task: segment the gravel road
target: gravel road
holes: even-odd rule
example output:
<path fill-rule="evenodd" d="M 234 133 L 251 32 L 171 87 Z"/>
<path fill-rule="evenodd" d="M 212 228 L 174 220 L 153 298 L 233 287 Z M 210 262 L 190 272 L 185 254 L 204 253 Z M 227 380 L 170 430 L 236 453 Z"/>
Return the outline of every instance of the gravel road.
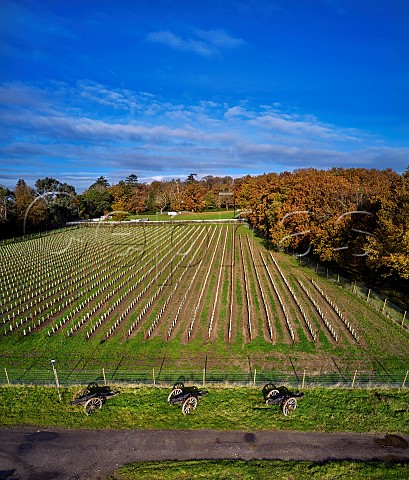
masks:
<path fill-rule="evenodd" d="M 253 432 L 200 430 L 188 431 L 160 430 L 86 430 L 40 429 L 16 427 L 7 429 L 0 429 L 0 480 L 93 480 L 104 479 L 117 468 L 127 463 L 141 461 L 208 459 L 269 459 L 318 461 L 333 460 L 356 460 L 409 461 L 409 436 L 402 435 L 340 433 L 313 433 L 282 431 L 257 431 Z"/>

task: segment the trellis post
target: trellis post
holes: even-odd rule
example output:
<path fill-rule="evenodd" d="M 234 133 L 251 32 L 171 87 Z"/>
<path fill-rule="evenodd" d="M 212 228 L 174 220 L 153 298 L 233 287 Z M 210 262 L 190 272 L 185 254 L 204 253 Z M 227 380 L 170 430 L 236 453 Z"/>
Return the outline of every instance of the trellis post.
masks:
<path fill-rule="evenodd" d="M 368 289 L 368 294 L 367 295 L 366 302 L 368 302 L 370 297 L 371 289 Z"/>
<path fill-rule="evenodd" d="M 304 389 L 305 382 L 306 370 L 304 367 L 303 375 L 302 386 L 301 388 Z"/>
<path fill-rule="evenodd" d="M 8 375 L 6 367 L 4 369 L 8 385 L 10 385 L 10 381 Z"/>
<path fill-rule="evenodd" d="M 255 367 L 254 371 L 253 384 L 254 387 L 256 384 L 256 375 L 257 371 Z"/>
<path fill-rule="evenodd" d="M 401 325 L 404 326 L 404 324 L 406 317 L 407 311 L 405 311 L 403 317 Z"/>
<path fill-rule="evenodd" d="M 155 370 L 153 367 L 152 371 L 153 381 L 153 385 L 156 386 L 155 374 Z"/>
<path fill-rule="evenodd" d="M 106 382 L 105 370 L 106 369 L 102 368 L 102 372 L 104 381 L 104 385 L 108 384 Z"/>

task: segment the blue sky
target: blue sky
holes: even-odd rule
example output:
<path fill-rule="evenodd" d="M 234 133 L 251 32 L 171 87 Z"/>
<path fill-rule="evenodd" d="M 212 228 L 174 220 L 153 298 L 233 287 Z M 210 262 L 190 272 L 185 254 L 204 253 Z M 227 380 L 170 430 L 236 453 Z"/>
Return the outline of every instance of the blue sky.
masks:
<path fill-rule="evenodd" d="M 158 179 L 186 178 L 188 174 L 241 176 L 311 167 L 320 168 L 343 167 L 391 168 L 400 173 L 409 165 L 409 28 L 409 2 L 405 0 L 185 0 L 92 1 L 2 0 L 0 6 L 0 184 L 13 188 L 20 177 L 33 186 L 36 179 L 50 176 L 73 185 L 81 192 L 103 174 L 112 184 L 134 172 L 142 183 Z"/>

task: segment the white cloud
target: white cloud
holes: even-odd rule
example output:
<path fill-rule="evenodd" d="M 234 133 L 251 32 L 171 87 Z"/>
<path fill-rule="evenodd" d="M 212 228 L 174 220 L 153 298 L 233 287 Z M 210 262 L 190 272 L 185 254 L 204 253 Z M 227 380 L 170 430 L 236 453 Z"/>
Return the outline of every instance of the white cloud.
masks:
<path fill-rule="evenodd" d="M 205 57 L 210 57 L 218 54 L 218 51 L 211 44 L 197 40 L 193 39 L 183 39 L 177 36 L 169 31 L 161 31 L 157 32 L 152 32 L 147 36 L 147 40 L 153 42 L 165 44 L 169 47 L 177 50 L 184 51 L 192 52 Z"/>
<path fill-rule="evenodd" d="M 239 106 L 235 106 L 235 107 L 228 108 L 224 114 L 224 117 L 227 119 L 238 117 L 242 117 L 251 118 L 252 114 L 243 107 Z"/>
<path fill-rule="evenodd" d="M 224 50 L 237 48 L 245 43 L 242 39 L 236 38 L 221 30 L 195 30 L 188 38 L 183 38 L 168 30 L 162 31 L 150 32 L 145 39 L 150 42 L 160 43 L 177 50 L 196 53 L 201 56 L 208 57 L 219 56 Z"/>
<path fill-rule="evenodd" d="M 140 105 L 136 95 L 131 91 L 124 89 L 108 89 L 107 87 L 96 82 L 86 81 L 81 80 L 76 83 L 81 96 L 92 102 L 117 109 L 131 110 L 133 111 L 137 109 Z"/>
<path fill-rule="evenodd" d="M 82 81 L 73 86 L 57 83 L 41 87 L 21 84 L 0 84 L 0 97 L 3 101 L 0 110 L 0 161 L 4 166 L 0 182 L 12 187 L 19 178 L 54 176 L 60 180 L 75 178 L 77 171 L 85 172 L 83 178 L 96 177 L 102 174 L 109 178 L 110 172 L 133 171 L 141 178 L 166 177 L 181 177 L 183 172 L 195 171 L 200 175 L 219 175 L 252 174 L 306 167 L 327 168 L 338 166 L 361 166 L 369 168 L 383 168 L 390 167 L 399 172 L 406 168 L 409 156 L 409 148 L 394 148 L 383 145 L 382 141 L 358 130 L 342 128 L 320 121 L 316 116 L 279 110 L 279 105 L 254 107 L 244 100 L 235 105 L 204 100 L 192 105 L 171 103 L 149 93 L 109 87 L 94 82 Z M 130 113 L 133 108 L 136 113 L 134 118 Z"/>
<path fill-rule="evenodd" d="M 341 129 L 333 125 L 327 124 L 317 121 L 314 116 L 306 116 L 301 120 L 298 115 L 292 116 L 288 114 L 275 113 L 275 114 L 257 116 L 249 121 L 252 125 L 263 128 L 270 132 L 279 133 L 292 136 L 310 136 L 323 139 L 345 141 L 361 141 L 365 133 L 350 129 Z"/>
<path fill-rule="evenodd" d="M 222 30 L 218 29 L 219 30 L 210 30 L 206 31 L 202 30 L 196 30 L 195 32 L 197 36 L 205 40 L 210 44 L 222 49 L 231 49 L 236 48 L 245 44 L 244 40 L 232 36 Z"/>

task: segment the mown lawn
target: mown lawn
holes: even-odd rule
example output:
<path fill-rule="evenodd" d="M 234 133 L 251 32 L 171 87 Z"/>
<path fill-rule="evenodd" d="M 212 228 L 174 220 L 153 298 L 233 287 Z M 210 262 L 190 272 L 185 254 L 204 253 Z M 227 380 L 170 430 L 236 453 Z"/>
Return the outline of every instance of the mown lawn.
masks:
<path fill-rule="evenodd" d="M 214 220 L 233 219 L 235 212 L 232 210 L 220 210 L 218 211 L 194 212 L 186 212 L 180 213 L 175 216 L 171 216 L 166 212 L 162 214 L 137 215 L 133 215 L 128 218 L 135 219 L 148 219 L 151 221 L 160 221 L 183 220 Z"/>

